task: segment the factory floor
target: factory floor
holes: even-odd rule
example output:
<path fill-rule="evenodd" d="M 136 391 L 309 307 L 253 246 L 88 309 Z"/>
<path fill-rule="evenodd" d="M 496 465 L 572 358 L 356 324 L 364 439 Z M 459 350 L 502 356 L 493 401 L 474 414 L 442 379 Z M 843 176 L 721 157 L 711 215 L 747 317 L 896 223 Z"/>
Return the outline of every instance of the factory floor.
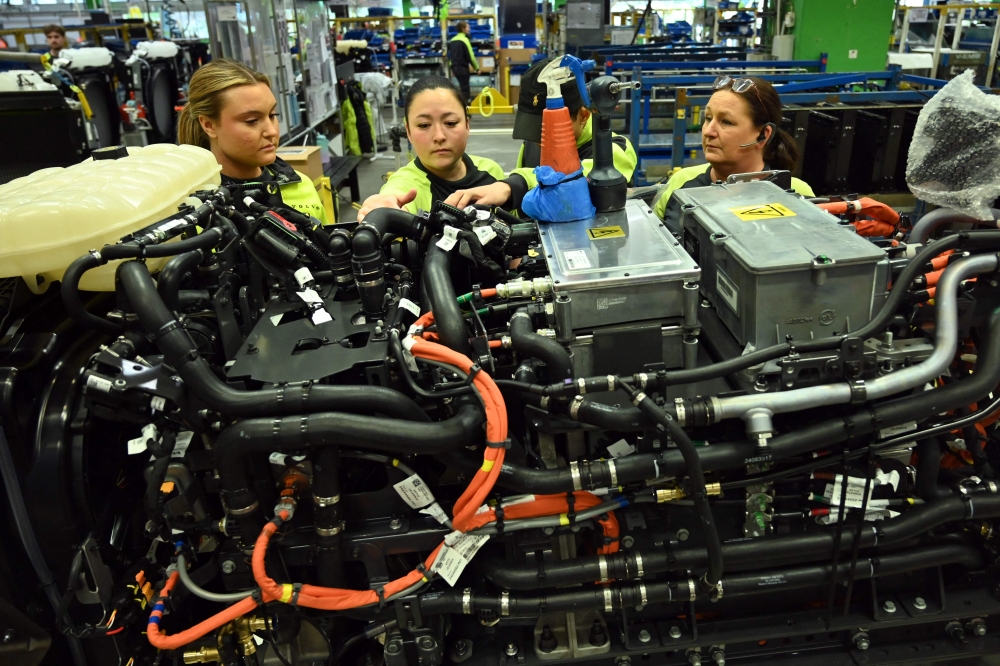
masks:
<path fill-rule="evenodd" d="M 494 159 L 506 173 L 514 168 L 521 142 L 511 138 L 514 114 L 497 115 L 487 118 L 474 115 L 470 121 L 471 130 L 467 148 L 467 154 Z M 364 157 L 357 169 L 361 202 L 371 195 L 377 193 L 385 182 L 386 174 L 396 169 L 395 153 L 390 149 L 379 153 L 379 157 L 373 161 Z M 355 221 L 357 212 L 346 199 L 350 196 L 346 186 L 341 192 L 340 212 L 342 221 Z M 386 129 L 392 124 L 392 113 L 390 108 L 381 110 Z M 402 147 L 401 164 L 405 164 L 406 144 L 404 140 Z M 402 108 L 397 113 L 397 122 L 402 125 Z"/>

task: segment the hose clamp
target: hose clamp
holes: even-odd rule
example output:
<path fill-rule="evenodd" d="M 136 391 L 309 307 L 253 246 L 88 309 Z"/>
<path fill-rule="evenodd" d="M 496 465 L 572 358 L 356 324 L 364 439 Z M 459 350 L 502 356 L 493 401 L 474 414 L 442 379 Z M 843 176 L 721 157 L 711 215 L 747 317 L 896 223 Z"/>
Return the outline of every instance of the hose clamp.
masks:
<path fill-rule="evenodd" d="M 93 250 L 89 253 L 98 261 L 103 263 L 103 259 L 100 253 L 101 252 L 95 251 L 97 250 Z"/>
<path fill-rule="evenodd" d="M 543 409 L 547 410 L 549 406 L 550 398 L 550 396 L 543 396 L 540 401 L 540 407 Z"/>
<path fill-rule="evenodd" d="M 676 420 L 681 427 L 686 426 L 686 410 L 683 398 L 677 397 L 674 401 L 675 404 Z"/>
<path fill-rule="evenodd" d="M 606 556 L 602 555 L 598 559 L 599 569 L 600 573 L 600 577 L 599 582 L 608 582 L 608 564 Z"/>
<path fill-rule="evenodd" d="M 574 461 L 569 464 L 574 490 L 577 491 L 582 490 L 581 474 L 578 462 Z"/>
<path fill-rule="evenodd" d="M 239 509 L 227 508 L 227 514 L 234 516 L 241 516 L 249 514 L 255 511 L 259 506 L 259 501 L 255 500 L 250 506 L 243 508 Z"/>
<path fill-rule="evenodd" d="M 608 391 L 611 392 L 615 390 L 616 380 L 615 376 L 608 374 L 607 377 Z"/>
<path fill-rule="evenodd" d="M 607 461 L 610 479 L 610 484 L 613 488 L 618 486 L 618 479 L 617 475 L 615 462 L 612 458 Z"/>
<path fill-rule="evenodd" d="M 335 495 L 330 497 L 326 497 L 314 496 L 313 498 L 316 505 L 320 507 L 325 507 L 329 506 L 334 505 L 340 502 L 340 495 Z"/>
<path fill-rule="evenodd" d="M 640 605 L 635 610 L 641 610 L 648 604 L 648 600 L 646 587 L 644 583 L 640 583 L 638 586 L 640 594 L 641 600 Z"/>
<path fill-rule="evenodd" d="M 647 387 L 648 379 L 648 374 L 643 372 L 638 374 L 640 388 L 644 389 Z"/>
<path fill-rule="evenodd" d="M 509 616 L 510 604 L 509 591 L 504 590 L 501 594 L 500 601 L 500 612 L 501 616 Z"/>
<path fill-rule="evenodd" d="M 345 530 L 345 523 L 341 522 L 340 524 L 334 527 L 329 528 L 315 527 L 315 531 L 318 536 L 327 537 L 334 536 Z"/>
<path fill-rule="evenodd" d="M 643 578 L 644 572 L 642 560 L 641 553 L 635 550 L 634 554 L 635 564 L 637 569 L 636 578 L 639 579 Z"/>
<path fill-rule="evenodd" d="M 712 602 L 716 602 L 720 600 L 723 596 L 723 582 L 721 578 L 716 584 L 713 590 L 713 595 L 711 599 Z"/>
<path fill-rule="evenodd" d="M 641 402 L 647 398 L 646 394 L 643 392 L 639 392 L 636 396 L 632 401 L 635 406 L 638 406 Z"/>
<path fill-rule="evenodd" d="M 462 606 L 463 614 L 468 615 L 472 615 L 472 587 L 463 589 Z"/>
<path fill-rule="evenodd" d="M 612 592 L 610 586 L 606 586 L 603 588 L 604 602 L 604 610 L 609 613 L 613 612 L 613 599 Z"/>
<path fill-rule="evenodd" d="M 513 322 L 513 320 L 519 317 L 524 317 L 529 319 L 530 322 L 530 315 L 526 312 L 520 311 L 516 311 L 512 317 L 511 316 L 510 322 Z"/>
<path fill-rule="evenodd" d="M 697 597 L 697 592 L 696 583 L 694 579 L 690 578 L 688 580 L 688 584 L 690 601 L 696 601 Z"/>
<path fill-rule="evenodd" d="M 570 417 L 574 420 L 578 420 L 578 412 L 583 403 L 584 399 L 581 395 L 577 395 L 570 404 L 569 409 L 569 413 Z"/>
<path fill-rule="evenodd" d="M 577 379 L 577 385 L 579 392 L 581 395 L 586 393 L 586 379 L 582 377 Z"/>
<path fill-rule="evenodd" d="M 375 287 L 380 285 L 384 283 L 384 278 L 380 278 L 373 280 L 361 282 L 357 282 L 357 286 L 362 288 Z"/>
<path fill-rule="evenodd" d="M 863 404 L 867 399 L 867 389 L 864 380 L 857 380 L 850 382 L 851 396 L 851 404 Z"/>

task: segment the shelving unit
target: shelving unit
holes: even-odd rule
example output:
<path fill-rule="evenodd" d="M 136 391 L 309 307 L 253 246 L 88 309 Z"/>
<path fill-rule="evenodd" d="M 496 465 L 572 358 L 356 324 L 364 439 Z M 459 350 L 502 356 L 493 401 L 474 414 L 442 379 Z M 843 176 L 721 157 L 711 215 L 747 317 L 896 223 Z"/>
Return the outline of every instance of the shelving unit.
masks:
<path fill-rule="evenodd" d="M 959 48 L 961 41 L 962 21 L 966 19 L 991 20 L 994 24 L 992 38 L 988 51 L 986 70 L 985 86 L 990 88 L 994 76 L 998 47 L 1000 43 L 1000 20 L 996 19 L 1000 11 L 1000 3 L 978 3 L 973 5 L 967 4 L 941 5 L 925 7 L 896 6 L 897 14 L 902 12 L 902 26 L 894 47 L 900 53 L 907 53 L 907 39 L 911 19 L 914 15 L 914 10 L 927 13 L 927 18 L 931 18 L 930 13 L 938 12 L 937 28 L 932 58 L 932 75 L 936 75 L 941 59 L 945 27 L 950 25 L 956 28 L 951 48 Z M 986 10 L 993 10 L 993 17 L 979 19 L 968 14 L 972 12 L 979 13 Z M 955 23 L 948 23 L 951 12 L 956 14 Z M 943 18 L 940 12 L 945 12 Z"/>
<path fill-rule="evenodd" d="M 712 42 L 716 44 L 734 42 L 739 46 L 746 46 L 751 47 L 755 46 L 758 36 L 758 9 L 748 8 L 718 8 L 712 28 Z"/>

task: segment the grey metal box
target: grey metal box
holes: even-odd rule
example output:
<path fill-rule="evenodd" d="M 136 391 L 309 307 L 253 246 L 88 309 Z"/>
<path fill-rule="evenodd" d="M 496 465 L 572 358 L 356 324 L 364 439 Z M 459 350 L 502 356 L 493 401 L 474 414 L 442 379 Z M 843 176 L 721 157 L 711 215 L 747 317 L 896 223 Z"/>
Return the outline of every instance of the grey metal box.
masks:
<path fill-rule="evenodd" d="M 540 238 L 556 296 L 567 295 L 571 297 L 571 321 L 574 329 L 586 329 L 598 326 L 647 320 L 659 320 L 681 317 L 683 313 L 684 283 L 699 280 L 700 272 L 695 261 L 685 252 L 644 202 L 632 199 L 623 211 L 601 215 L 587 220 L 559 223 L 539 223 Z"/>
<path fill-rule="evenodd" d="M 786 192 L 771 182 L 753 181 L 677 190 L 673 194 L 681 203 L 683 244 L 691 255 L 697 257 L 703 273 L 702 292 L 713 302 L 720 317 L 741 344 L 759 348 L 784 341 L 787 334 L 799 341 L 852 331 L 868 322 L 883 300 L 888 276 L 888 262 L 885 252 L 813 204 Z"/>

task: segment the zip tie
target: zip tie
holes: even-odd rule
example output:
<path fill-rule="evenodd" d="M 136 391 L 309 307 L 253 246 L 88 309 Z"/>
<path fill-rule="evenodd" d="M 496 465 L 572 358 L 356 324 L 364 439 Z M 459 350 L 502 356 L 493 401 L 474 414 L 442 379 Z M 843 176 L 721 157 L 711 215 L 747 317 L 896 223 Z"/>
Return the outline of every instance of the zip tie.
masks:
<path fill-rule="evenodd" d="M 501 448 L 509 450 L 512 443 L 509 437 L 503 441 L 497 442 L 493 442 L 487 441 L 485 445 L 489 448 L 495 448 L 499 449 Z"/>
<path fill-rule="evenodd" d="M 291 606 L 296 606 L 298 602 L 298 598 L 302 587 L 302 583 L 295 583 L 293 586 L 293 592 L 291 598 L 289 602 Z"/>
<path fill-rule="evenodd" d="M 379 586 L 375 591 L 379 600 L 378 607 L 379 611 L 383 610 L 385 605 L 385 601 L 384 586 Z"/>

